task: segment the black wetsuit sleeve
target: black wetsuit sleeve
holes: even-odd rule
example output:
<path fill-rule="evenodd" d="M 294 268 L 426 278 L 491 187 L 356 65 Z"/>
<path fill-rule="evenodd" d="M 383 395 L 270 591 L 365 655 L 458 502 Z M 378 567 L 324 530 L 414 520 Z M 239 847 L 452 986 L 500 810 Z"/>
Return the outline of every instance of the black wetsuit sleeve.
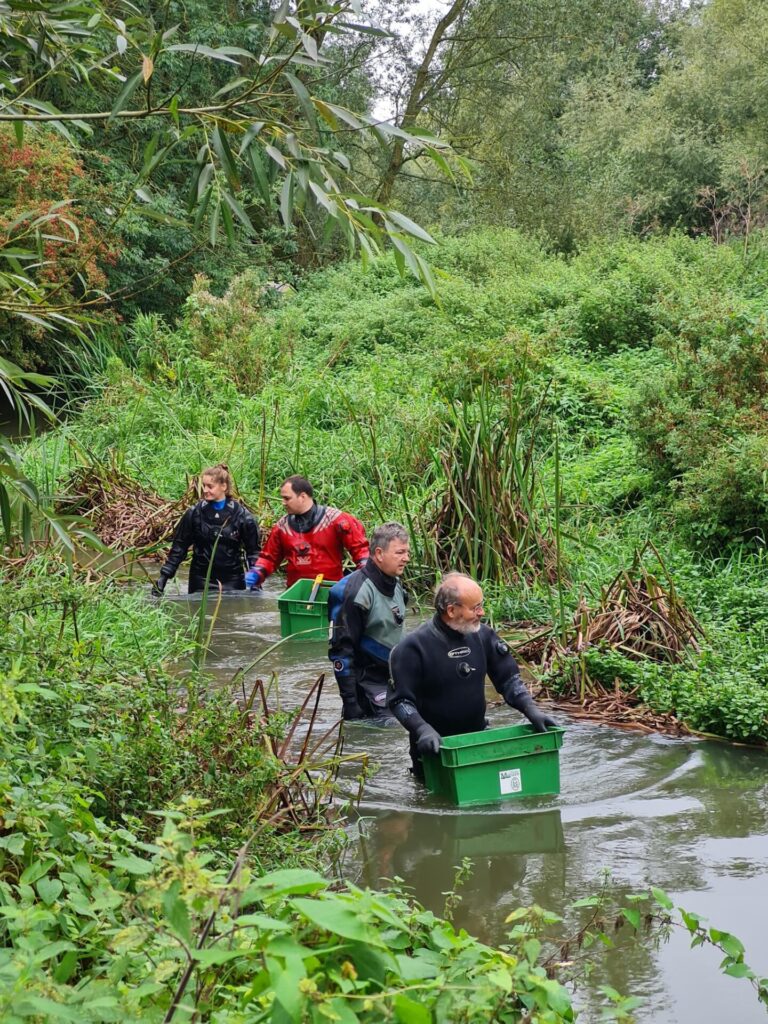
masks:
<path fill-rule="evenodd" d="M 365 629 L 367 616 L 366 611 L 354 601 L 358 588 L 347 587 L 341 604 L 333 622 L 329 643 L 329 656 L 333 663 L 337 678 L 357 678 L 359 670 L 355 663 L 358 649 Z"/>
<path fill-rule="evenodd" d="M 417 710 L 419 685 L 423 672 L 421 653 L 417 645 L 407 639 L 394 646 L 390 656 L 390 667 L 391 685 L 388 701 L 388 705 L 393 714 L 410 733 L 415 734 L 427 723 Z"/>
<path fill-rule="evenodd" d="M 164 564 L 160 570 L 160 575 L 170 579 L 174 577 L 179 567 L 185 558 L 194 541 L 194 507 L 185 511 L 177 527 L 169 553 Z"/>
<path fill-rule="evenodd" d="M 242 529 L 242 542 L 245 550 L 246 558 L 249 567 L 254 565 L 260 553 L 261 548 L 260 541 L 260 530 L 255 518 L 250 512 L 244 510 L 244 515 Z"/>
<path fill-rule="evenodd" d="M 504 699 L 507 704 L 521 711 L 526 703 L 531 701 L 530 694 L 521 677 L 518 665 L 512 654 L 508 644 L 489 628 L 484 639 L 488 675 L 496 689 Z"/>

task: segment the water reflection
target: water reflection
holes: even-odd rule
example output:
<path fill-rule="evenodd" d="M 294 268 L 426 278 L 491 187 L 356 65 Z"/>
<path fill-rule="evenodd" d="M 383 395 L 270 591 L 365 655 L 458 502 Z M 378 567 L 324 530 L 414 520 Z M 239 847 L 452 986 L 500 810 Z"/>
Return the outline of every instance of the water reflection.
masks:
<path fill-rule="evenodd" d="M 461 901 L 454 914 L 454 922 L 488 943 L 504 932 L 504 919 L 520 903 L 517 894 L 527 869 L 529 854 L 563 855 L 564 839 L 559 809 L 532 813 L 520 812 L 493 816 L 490 822 L 483 814 L 435 814 L 400 811 L 383 814 L 369 822 L 361 821 L 362 879 L 370 887 L 385 887 L 391 879 L 400 878 L 426 907 L 439 915 L 443 913 L 447 894 L 453 890 L 457 870 L 465 857 L 472 860 L 472 873 L 459 889 Z"/>

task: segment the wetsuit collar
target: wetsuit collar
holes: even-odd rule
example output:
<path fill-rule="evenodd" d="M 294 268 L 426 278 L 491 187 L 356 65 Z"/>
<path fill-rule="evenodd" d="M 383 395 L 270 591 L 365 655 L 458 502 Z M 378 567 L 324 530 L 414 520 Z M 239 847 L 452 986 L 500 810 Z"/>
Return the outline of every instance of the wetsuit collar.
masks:
<path fill-rule="evenodd" d="M 384 573 L 375 563 L 370 557 L 360 569 L 371 581 L 377 589 L 387 597 L 392 597 L 395 592 L 397 582 L 397 578 Z"/>
<path fill-rule="evenodd" d="M 288 516 L 288 524 L 291 530 L 297 533 L 308 533 L 319 523 L 326 511 L 326 506 L 313 503 L 312 507 L 304 513 L 298 514 L 290 513 Z"/>
<path fill-rule="evenodd" d="M 440 632 L 451 640 L 462 640 L 466 641 L 468 635 L 455 630 L 446 624 L 438 612 L 435 612 L 432 622 L 433 626 Z"/>
<path fill-rule="evenodd" d="M 215 509 L 219 510 L 224 507 L 232 509 L 236 506 L 233 498 L 229 497 L 224 499 L 220 502 L 211 502 L 204 499 L 199 503 L 201 508 L 205 508 L 209 506 Z"/>

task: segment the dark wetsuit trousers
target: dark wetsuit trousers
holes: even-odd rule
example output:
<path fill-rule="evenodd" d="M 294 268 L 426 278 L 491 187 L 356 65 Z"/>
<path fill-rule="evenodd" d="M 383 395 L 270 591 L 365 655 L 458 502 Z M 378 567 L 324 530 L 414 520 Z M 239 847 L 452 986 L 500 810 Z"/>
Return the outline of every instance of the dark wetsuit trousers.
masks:
<path fill-rule="evenodd" d="M 387 706 L 388 690 L 388 667 L 383 665 L 380 669 L 376 666 L 367 666 L 363 668 L 357 681 L 356 688 L 358 702 L 363 713 L 367 717 L 378 719 L 391 719 L 392 715 Z"/>
<path fill-rule="evenodd" d="M 246 588 L 244 577 L 241 572 L 240 575 L 236 577 L 219 581 L 212 574 L 209 584 L 209 590 L 217 592 L 219 588 L 219 582 L 224 592 L 244 591 Z M 198 592 L 205 590 L 205 575 L 194 574 L 190 572 L 188 584 L 188 593 L 192 594 Z"/>

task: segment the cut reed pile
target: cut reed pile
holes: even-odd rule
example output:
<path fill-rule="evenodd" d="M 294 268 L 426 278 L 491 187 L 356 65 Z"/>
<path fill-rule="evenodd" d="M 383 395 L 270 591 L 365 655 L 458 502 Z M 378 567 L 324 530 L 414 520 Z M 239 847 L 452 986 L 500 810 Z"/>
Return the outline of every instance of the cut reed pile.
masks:
<path fill-rule="evenodd" d="M 101 464 L 84 466 L 75 470 L 57 501 L 57 511 L 82 516 L 90 520 L 94 531 L 103 543 L 114 549 L 144 549 L 161 543 L 170 536 L 182 512 L 195 497 L 194 486 L 189 487 L 187 494 L 175 502 L 164 499 L 115 467 Z"/>
<path fill-rule="evenodd" d="M 635 576 L 623 569 L 602 593 L 598 603 L 593 609 L 582 596 L 564 637 L 549 632 L 533 639 L 518 649 L 526 660 L 534 662 L 544 671 L 550 671 L 555 664 L 564 658 L 577 656 L 590 647 L 608 647 L 633 660 L 648 659 L 673 663 L 681 661 L 687 648 L 698 649 L 698 639 L 704 635 L 701 627 L 671 584 L 665 588 L 656 576 L 641 566 Z"/>
<path fill-rule="evenodd" d="M 544 686 L 544 692 L 556 694 L 559 705 L 565 704 L 572 715 L 610 721 L 614 725 L 680 734 L 687 731 L 673 715 L 656 713 L 640 704 L 637 691 L 622 684 L 620 671 L 608 682 L 594 678 L 589 671 L 587 654 L 591 651 L 613 651 L 632 661 L 681 662 L 690 650 L 697 650 L 704 631 L 683 601 L 668 576 L 665 585 L 654 572 L 641 564 L 645 550 L 637 553 L 631 569 L 620 572 L 602 592 L 594 608 L 582 597 L 569 625 L 562 633 L 552 629 L 530 636 L 515 646 L 520 657 L 557 683 L 551 688 Z"/>

